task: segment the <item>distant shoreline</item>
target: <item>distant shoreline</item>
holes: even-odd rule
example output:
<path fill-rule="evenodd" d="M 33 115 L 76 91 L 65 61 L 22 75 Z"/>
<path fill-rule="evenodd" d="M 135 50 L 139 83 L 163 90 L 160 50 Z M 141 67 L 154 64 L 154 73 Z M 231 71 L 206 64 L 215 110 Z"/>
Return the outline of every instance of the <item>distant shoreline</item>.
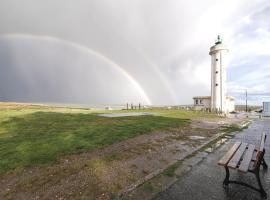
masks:
<path fill-rule="evenodd" d="M 13 105 L 30 106 L 37 106 L 41 107 L 54 108 L 62 108 L 79 109 L 85 109 L 90 110 L 94 108 L 77 107 L 75 107 L 68 105 L 64 105 L 64 104 L 62 105 L 58 104 L 60 105 L 53 104 L 47 103 L 49 104 L 41 103 L 36 103 L 20 102 L 0 102 L 0 106 L 1 104 L 4 105 Z"/>
<path fill-rule="evenodd" d="M 74 104 L 56 103 L 51 103 L 53 102 L 46 103 L 42 103 L 24 102 L 0 102 L 0 104 L 4 104 L 9 105 L 7 104 L 16 105 L 34 106 L 46 107 L 61 108 L 84 109 L 90 110 L 93 110 L 97 109 L 98 110 L 104 110 L 106 106 L 114 107 L 112 108 L 114 109 L 118 108 L 119 109 L 126 108 L 126 105 L 122 104 L 102 104 L 98 105 L 86 104 Z"/>
<path fill-rule="evenodd" d="M 127 104 L 76 104 L 54 103 L 50 102 L 46 103 L 22 102 L 8 102 L 0 101 L 0 105 L 3 104 L 9 105 L 7 104 L 16 105 L 35 106 L 45 107 L 58 108 L 67 108 L 74 109 L 93 110 L 106 110 L 106 106 L 108 109 L 108 107 L 112 109 L 113 110 L 121 110 L 126 109 Z M 155 108 L 164 108 L 168 107 L 169 108 L 185 107 L 194 106 L 191 104 L 189 105 L 154 105 L 148 106 L 146 107 Z M 255 109 L 262 107 L 263 106 L 252 105 L 248 105 L 248 108 Z M 237 110 L 242 109 L 240 108 L 245 108 L 245 105 L 236 105 Z M 138 105 L 137 104 L 133 104 L 133 105 L 138 107 Z M 143 106 L 145 105 L 140 105 Z"/>

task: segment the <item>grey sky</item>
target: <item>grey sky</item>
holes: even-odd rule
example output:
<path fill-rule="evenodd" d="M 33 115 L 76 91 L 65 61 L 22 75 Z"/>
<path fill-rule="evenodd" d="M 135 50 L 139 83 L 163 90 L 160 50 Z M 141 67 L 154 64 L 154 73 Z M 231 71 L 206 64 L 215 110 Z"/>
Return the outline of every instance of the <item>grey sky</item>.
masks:
<path fill-rule="evenodd" d="M 241 95 L 244 89 L 249 89 L 252 94 L 257 96 L 250 99 L 255 103 L 269 99 L 270 83 L 269 79 L 270 73 L 269 61 L 270 47 L 270 13 L 270 2 L 262 0 L 236 2 L 232 0 L 225 1 L 207 0 L 202 2 L 198 1 L 166 0 L 134 0 L 130 1 L 122 0 L 49 0 L 45 1 L 37 0 L 0 0 L 0 101 L 20 101 L 43 102 L 76 103 L 112 103 L 139 102 L 157 104 L 188 104 L 192 102 L 192 95 L 208 95 L 210 91 L 210 62 L 209 49 L 218 34 L 222 35 L 229 46 L 231 59 L 228 69 L 229 93 L 237 96 L 239 104 L 243 99 Z"/>

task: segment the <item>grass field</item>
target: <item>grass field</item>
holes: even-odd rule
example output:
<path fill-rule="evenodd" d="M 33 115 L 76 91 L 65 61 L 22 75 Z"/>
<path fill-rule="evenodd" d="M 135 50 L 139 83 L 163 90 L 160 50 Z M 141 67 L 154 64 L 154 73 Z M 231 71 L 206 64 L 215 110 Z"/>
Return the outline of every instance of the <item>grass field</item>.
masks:
<path fill-rule="evenodd" d="M 92 110 L 87 110 L 41 107 L 37 106 L 15 107 L 7 108 L 0 105 L 0 174 L 3 174 L 11 170 L 28 166 L 36 166 L 42 164 L 48 164 L 54 162 L 62 156 L 75 153 L 101 148 L 107 145 L 143 134 L 151 133 L 157 130 L 161 130 L 189 125 L 191 118 L 198 117 L 217 117 L 213 115 L 207 115 L 199 113 L 175 110 L 146 110 L 154 114 L 153 116 L 126 117 L 116 118 L 110 118 L 98 117 Z"/>

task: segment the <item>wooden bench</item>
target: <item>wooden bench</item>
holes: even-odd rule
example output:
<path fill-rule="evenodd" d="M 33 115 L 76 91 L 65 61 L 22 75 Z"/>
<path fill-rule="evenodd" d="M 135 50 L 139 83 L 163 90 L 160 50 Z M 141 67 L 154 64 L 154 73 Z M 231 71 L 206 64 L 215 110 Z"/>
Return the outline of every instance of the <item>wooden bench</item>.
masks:
<path fill-rule="evenodd" d="M 234 144 L 231 148 L 223 157 L 218 163 L 219 165 L 224 166 L 224 167 L 226 171 L 226 176 L 223 182 L 223 186 L 228 186 L 229 183 L 238 184 L 249 187 L 250 188 L 259 192 L 260 192 L 263 197 L 267 198 L 267 195 L 265 191 L 262 186 L 259 173 L 260 171 L 260 166 L 263 165 L 263 169 L 267 169 L 268 167 L 264 159 L 265 150 L 264 148 L 266 137 L 265 133 L 261 134 L 261 139 L 259 149 L 255 149 L 255 145 L 242 142 L 239 141 Z M 252 186 L 246 183 L 238 181 L 235 181 L 229 180 L 230 176 L 229 168 L 237 170 L 244 173 L 249 172 L 255 174 L 259 187 L 259 189 Z"/>

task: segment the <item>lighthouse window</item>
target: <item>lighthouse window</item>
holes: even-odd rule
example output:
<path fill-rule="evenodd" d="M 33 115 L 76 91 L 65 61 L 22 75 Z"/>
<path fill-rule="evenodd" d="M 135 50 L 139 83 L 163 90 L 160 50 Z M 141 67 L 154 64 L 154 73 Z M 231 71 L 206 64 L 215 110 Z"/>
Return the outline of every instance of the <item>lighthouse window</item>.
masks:
<path fill-rule="evenodd" d="M 218 61 L 218 59 L 215 60 Z"/>
<path fill-rule="evenodd" d="M 218 72 L 219 71 L 216 71 L 216 75 Z"/>
<path fill-rule="evenodd" d="M 215 85 L 218 86 L 218 84 Z"/>

